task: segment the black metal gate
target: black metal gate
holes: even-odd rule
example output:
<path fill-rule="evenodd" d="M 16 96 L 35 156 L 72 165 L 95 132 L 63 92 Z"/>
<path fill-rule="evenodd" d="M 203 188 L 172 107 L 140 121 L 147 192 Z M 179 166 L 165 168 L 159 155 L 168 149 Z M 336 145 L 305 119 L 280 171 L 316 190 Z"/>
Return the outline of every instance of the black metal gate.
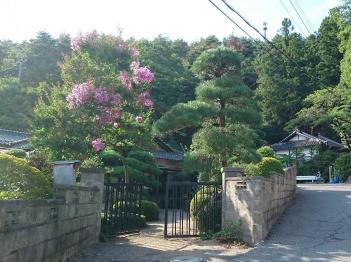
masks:
<path fill-rule="evenodd" d="M 165 209 L 164 237 L 185 237 L 198 236 L 203 233 L 216 232 L 221 229 L 222 188 L 221 184 L 214 183 L 179 182 L 168 182 L 166 186 Z"/>
<path fill-rule="evenodd" d="M 105 203 L 102 221 L 102 229 L 106 235 L 112 235 L 128 233 L 135 233 L 140 231 L 141 221 L 141 208 L 142 186 L 141 184 L 133 183 L 129 183 L 120 182 L 116 183 L 109 183 L 105 184 L 105 194 L 104 199 Z"/>

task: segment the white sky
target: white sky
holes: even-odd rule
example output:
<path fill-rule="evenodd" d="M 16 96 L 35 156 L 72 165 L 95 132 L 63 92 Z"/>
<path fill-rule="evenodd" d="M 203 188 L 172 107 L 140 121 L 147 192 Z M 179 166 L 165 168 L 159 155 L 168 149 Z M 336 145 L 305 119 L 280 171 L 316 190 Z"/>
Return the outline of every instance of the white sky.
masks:
<path fill-rule="evenodd" d="M 182 38 L 188 41 L 192 41 L 210 35 L 215 35 L 221 39 L 229 34 L 244 35 L 232 23 L 210 4 L 209 0 L 79 0 L 0 0 L 0 39 L 10 39 L 17 41 L 33 38 L 38 31 L 43 30 L 57 37 L 62 32 L 74 35 L 80 32 L 88 32 L 95 29 L 100 32 L 118 34 L 118 28 L 122 28 L 124 37 L 147 38 L 152 38 L 160 34 L 173 38 Z M 279 0 L 227 0 L 230 4 L 239 10 L 252 23 L 261 30 L 263 21 L 268 22 L 268 37 L 273 36 L 280 27 L 282 19 L 289 16 L 282 6 Z M 341 0 L 294 0 L 299 2 L 306 15 L 311 22 L 316 31 L 322 20 L 328 13 L 328 9 L 337 6 Z M 253 35 L 258 38 L 257 34 L 255 35 L 232 13 L 226 8 L 220 0 L 212 0 L 218 5 Z M 295 21 L 301 23 L 288 0 L 281 0 L 289 9 L 291 14 L 295 15 Z M 296 25 L 296 31 L 300 31 Z"/>

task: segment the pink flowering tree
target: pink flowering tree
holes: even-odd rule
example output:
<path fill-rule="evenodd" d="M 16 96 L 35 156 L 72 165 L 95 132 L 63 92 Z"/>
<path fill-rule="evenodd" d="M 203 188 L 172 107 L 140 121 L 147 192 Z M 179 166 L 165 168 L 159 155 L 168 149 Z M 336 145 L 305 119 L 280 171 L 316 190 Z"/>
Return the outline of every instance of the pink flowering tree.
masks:
<path fill-rule="evenodd" d="M 122 163 L 131 150 L 151 150 L 152 144 L 150 122 L 150 117 L 153 110 L 153 103 L 150 92 L 151 85 L 155 77 L 154 73 L 146 66 L 141 65 L 139 61 L 139 51 L 130 43 L 125 42 L 119 37 L 98 34 L 94 32 L 90 34 L 81 34 L 71 40 L 72 55 L 66 58 L 62 66 L 62 77 L 64 81 L 64 86 L 55 88 L 56 95 L 41 99 L 37 108 L 37 115 L 40 121 L 36 123 L 37 127 L 37 136 L 43 145 L 47 146 L 51 150 L 55 147 L 54 158 L 70 158 L 75 157 L 84 160 L 97 154 L 105 149 L 111 149 L 119 153 Z M 55 131 L 48 128 L 49 126 L 56 127 Z M 43 123 L 48 120 L 50 114 L 50 123 Z M 60 139 L 60 147 L 57 146 L 59 137 Z M 63 148 L 68 148 L 67 152 L 63 152 Z M 128 171 L 126 167 L 125 172 L 126 178 Z"/>

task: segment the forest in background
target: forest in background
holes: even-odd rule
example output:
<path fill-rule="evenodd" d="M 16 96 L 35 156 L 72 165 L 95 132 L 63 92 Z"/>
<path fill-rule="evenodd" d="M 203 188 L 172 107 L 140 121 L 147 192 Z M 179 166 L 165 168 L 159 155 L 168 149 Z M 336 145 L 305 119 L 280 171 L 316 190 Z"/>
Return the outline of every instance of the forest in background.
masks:
<path fill-rule="evenodd" d="M 351 121 L 351 37 L 350 4 L 347 0 L 343 6 L 329 10 L 329 14 L 323 21 L 318 31 L 306 38 L 294 31 L 294 26 L 288 18 L 283 20 L 281 29 L 271 41 L 278 49 L 273 48 L 269 43 L 231 35 L 223 39 L 218 39 L 214 36 L 209 36 L 189 44 L 181 39 L 175 40 L 160 36 L 152 40 L 140 39 L 126 39 L 126 43 L 134 45 L 140 52 L 140 62 L 150 68 L 156 76 L 151 88 L 151 97 L 154 103 L 154 109 L 151 116 L 152 122 L 157 120 L 175 105 L 195 99 L 195 89 L 201 80 L 190 70 L 195 60 L 203 51 L 222 46 L 235 50 L 241 55 L 241 75 L 244 82 L 254 93 L 254 101 L 263 119 L 262 124 L 256 127 L 256 131 L 260 138 L 257 146 L 276 142 L 283 138 L 293 129 L 298 128 L 313 134 L 321 133 L 326 136 L 341 141 L 350 151 Z M 65 35 L 55 38 L 44 32 L 39 32 L 36 38 L 20 43 L 4 40 L 0 41 L 0 128 L 24 131 L 33 133 L 34 110 L 39 98 L 45 94 L 50 96 L 53 88 L 63 83 L 62 66 L 71 54 L 71 36 Z M 171 135 L 166 139 L 172 144 L 186 148 L 190 146 L 196 127 L 182 130 Z"/>

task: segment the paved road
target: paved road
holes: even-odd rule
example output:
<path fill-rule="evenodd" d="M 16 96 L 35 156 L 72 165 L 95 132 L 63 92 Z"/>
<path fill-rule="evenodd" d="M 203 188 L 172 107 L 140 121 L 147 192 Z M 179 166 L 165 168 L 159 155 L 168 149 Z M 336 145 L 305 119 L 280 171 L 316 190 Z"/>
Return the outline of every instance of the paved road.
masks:
<path fill-rule="evenodd" d="M 215 262 L 232 261 L 291 261 L 295 262 L 304 261 L 351 261 L 351 185 L 306 184 L 299 186 L 295 198 L 274 227 L 266 240 L 254 248 L 246 249 L 234 248 L 228 249 L 212 241 L 202 241 L 195 239 L 181 239 L 165 240 L 162 236 L 162 224 L 156 224 L 142 231 L 140 235 L 129 236 L 120 238 L 113 242 L 100 243 L 86 250 L 71 261 L 75 262 L 112 261 L 187 261 L 191 262 L 200 261 L 211 261 Z"/>
<path fill-rule="evenodd" d="M 351 261 L 351 185 L 306 184 L 298 187 L 297 193 L 295 199 L 278 222 L 273 228 L 270 235 L 266 241 L 257 247 L 240 256 L 235 257 L 232 261 Z"/>

